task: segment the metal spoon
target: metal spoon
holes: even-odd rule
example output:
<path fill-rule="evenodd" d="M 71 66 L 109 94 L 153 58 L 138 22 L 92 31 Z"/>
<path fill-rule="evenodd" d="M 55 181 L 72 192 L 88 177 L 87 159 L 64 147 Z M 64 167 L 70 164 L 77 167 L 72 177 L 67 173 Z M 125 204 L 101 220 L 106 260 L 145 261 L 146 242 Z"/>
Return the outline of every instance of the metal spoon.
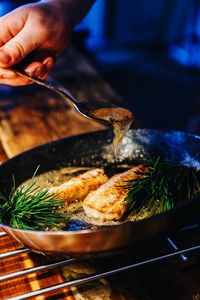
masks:
<path fill-rule="evenodd" d="M 59 95 L 63 98 L 68 101 L 68 100 L 72 101 L 73 104 L 79 113 L 83 115 L 84 117 L 105 123 L 110 124 L 112 123 L 112 120 L 105 120 L 102 116 L 102 118 L 98 116 L 98 117 L 93 114 L 95 110 L 96 111 L 101 108 L 116 108 L 118 107 L 113 104 L 96 101 L 84 101 L 79 101 L 69 90 L 61 88 L 57 84 L 50 82 L 46 80 L 43 80 L 33 75 L 31 75 L 20 69 L 14 67 L 10 68 L 10 69 L 19 75 L 29 79 L 34 82 L 51 90 Z"/>

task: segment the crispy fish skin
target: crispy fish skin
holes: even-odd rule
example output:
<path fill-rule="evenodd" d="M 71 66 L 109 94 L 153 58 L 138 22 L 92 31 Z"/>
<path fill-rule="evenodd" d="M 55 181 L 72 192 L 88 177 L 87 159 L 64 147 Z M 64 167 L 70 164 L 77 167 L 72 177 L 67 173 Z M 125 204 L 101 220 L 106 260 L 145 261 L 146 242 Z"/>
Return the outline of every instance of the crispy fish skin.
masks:
<path fill-rule="evenodd" d="M 57 186 L 50 188 L 49 192 L 53 194 L 56 194 L 58 199 L 62 199 L 65 203 L 71 203 L 75 201 L 81 201 L 92 191 L 96 189 L 103 184 L 108 181 L 108 177 L 104 174 L 104 170 L 99 168 L 97 168 L 88 171 L 75 177 L 64 183 L 58 186 Z"/>
<path fill-rule="evenodd" d="M 127 209 L 124 199 L 128 191 L 120 187 L 126 183 L 124 181 L 133 179 L 141 177 L 141 175 L 137 174 L 138 171 L 145 172 L 145 167 L 142 165 L 140 165 L 120 174 L 118 174 L 110 178 L 106 183 L 102 185 L 95 191 L 90 192 L 83 202 L 83 207 L 88 217 L 102 221 L 107 221 L 112 220 L 119 221 L 123 216 Z"/>

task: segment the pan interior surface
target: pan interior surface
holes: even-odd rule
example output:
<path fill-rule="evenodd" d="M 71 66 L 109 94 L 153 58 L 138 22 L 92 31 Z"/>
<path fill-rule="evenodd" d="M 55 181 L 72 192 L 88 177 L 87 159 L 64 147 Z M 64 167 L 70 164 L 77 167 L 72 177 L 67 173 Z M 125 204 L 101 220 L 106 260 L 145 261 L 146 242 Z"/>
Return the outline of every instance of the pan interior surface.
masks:
<path fill-rule="evenodd" d="M 113 136 L 111 131 L 104 131 L 91 133 L 58 140 L 38 147 L 23 153 L 4 163 L 0 166 L 0 180 L 1 192 L 6 195 L 9 194 L 13 183 L 12 178 L 14 173 L 16 180 L 16 185 L 20 184 L 31 177 L 39 164 L 40 166 L 39 173 L 43 173 L 51 170 L 69 166 L 84 166 L 103 167 L 108 168 L 114 164 L 129 163 L 140 161 L 153 157 L 159 156 L 166 160 L 186 165 L 192 167 L 200 168 L 200 137 L 187 133 L 175 131 L 168 132 L 159 130 L 141 129 L 129 131 L 123 141 L 117 159 L 114 157 L 111 144 Z M 75 232 L 60 232 L 56 233 L 19 230 L 2 225 L 6 231 L 19 241 L 31 248 L 45 252 L 54 252 L 74 254 L 86 254 L 117 249 L 133 244 L 137 243 L 164 233 L 181 224 L 196 210 L 197 201 L 184 206 L 178 210 L 173 210 L 166 213 L 137 222 L 127 222 L 123 224 L 115 226 L 109 226 L 101 230 L 94 231 L 90 230 Z"/>

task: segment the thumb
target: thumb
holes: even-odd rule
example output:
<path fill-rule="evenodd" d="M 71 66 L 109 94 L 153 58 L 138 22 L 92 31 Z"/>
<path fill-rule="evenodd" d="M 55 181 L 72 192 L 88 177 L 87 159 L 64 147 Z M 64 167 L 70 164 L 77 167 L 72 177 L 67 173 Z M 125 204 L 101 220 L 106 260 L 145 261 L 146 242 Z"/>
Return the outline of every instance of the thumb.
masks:
<path fill-rule="evenodd" d="M 19 32 L 16 36 L 7 42 L 4 46 L 0 47 L 0 67 L 4 67 L 5 68 L 16 64 L 20 62 L 31 52 L 38 46 L 36 42 L 34 40 L 34 35 L 31 35 L 29 30 L 24 27 L 24 29 Z"/>

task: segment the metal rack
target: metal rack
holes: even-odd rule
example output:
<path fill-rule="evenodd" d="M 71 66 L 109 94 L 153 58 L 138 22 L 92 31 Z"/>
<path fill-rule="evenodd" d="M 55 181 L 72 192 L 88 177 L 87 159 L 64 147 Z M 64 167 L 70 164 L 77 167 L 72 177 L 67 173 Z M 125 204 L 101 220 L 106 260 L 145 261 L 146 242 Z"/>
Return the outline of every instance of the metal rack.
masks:
<path fill-rule="evenodd" d="M 56 291 L 69 287 L 82 285 L 90 282 L 96 280 L 111 276 L 117 274 L 121 272 L 127 271 L 139 268 L 155 263 L 175 257 L 179 257 L 184 263 L 188 261 L 188 254 L 200 250 L 200 239 L 192 245 L 186 245 L 183 249 L 179 249 L 174 239 L 174 233 L 173 238 L 169 237 L 161 240 L 167 242 L 168 246 L 167 253 L 139 260 L 139 261 L 124 265 L 119 267 L 114 265 L 108 270 L 69 281 L 58 284 L 45 288 L 26 293 L 15 297 L 7 298 L 7 300 L 23 300 Z M 0 282 L 17 278 L 21 276 L 30 274 L 34 272 L 38 272 L 45 271 L 58 268 L 64 266 L 77 262 L 86 261 L 82 259 L 67 258 L 56 261 L 52 261 L 46 264 L 37 266 L 0 276 Z M 175 234 L 175 238 L 180 235 L 185 234 L 189 234 L 194 231 L 198 231 L 200 233 L 200 228 L 199 224 L 193 224 L 185 227 L 180 230 Z M 25 253 L 28 253 L 32 250 L 25 248 L 20 249 L 11 251 L 0 254 L 0 259 L 21 255 Z M 7 234 L 1 231 L 0 238 L 5 236 Z M 196 234 L 198 238 L 199 234 Z"/>

